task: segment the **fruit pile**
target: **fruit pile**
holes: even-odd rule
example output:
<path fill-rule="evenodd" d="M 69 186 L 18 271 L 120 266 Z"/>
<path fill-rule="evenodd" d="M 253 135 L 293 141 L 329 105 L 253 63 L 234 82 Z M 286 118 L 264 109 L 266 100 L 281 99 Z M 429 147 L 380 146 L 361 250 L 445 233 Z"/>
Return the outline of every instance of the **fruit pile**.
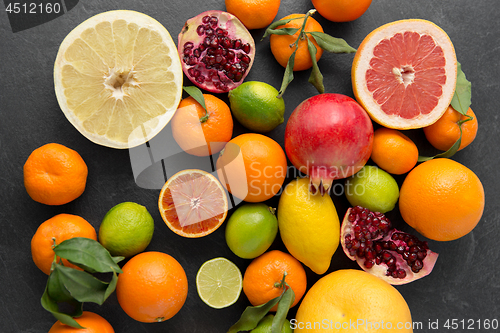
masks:
<path fill-rule="evenodd" d="M 195 279 L 198 296 L 210 307 L 220 309 L 236 303 L 242 290 L 250 303 L 237 322 L 227 331 L 286 332 L 310 328 L 291 324 L 288 309 L 299 304 L 294 323 L 310 323 L 326 319 L 341 323 L 366 317 L 379 322 L 412 322 L 409 307 L 393 285 L 405 284 L 427 276 L 439 262 L 428 241 L 451 241 L 467 235 L 480 221 L 484 207 L 484 191 L 480 179 L 465 166 L 449 158 L 473 142 L 477 129 L 477 118 L 470 108 L 470 89 L 456 57 L 453 45 L 443 29 L 426 20 L 401 20 L 381 26 L 367 36 L 356 51 L 343 40 L 326 34 L 312 15 L 317 11 L 328 20 L 339 22 L 356 20 L 369 8 L 370 0 L 349 6 L 346 1 L 312 1 L 316 9 L 304 14 L 291 14 L 273 23 L 280 1 L 268 1 L 226 0 L 227 12 L 212 9 L 187 20 L 175 43 L 166 29 L 153 18 L 137 12 L 123 10 L 100 13 L 77 26 L 61 43 L 53 71 L 58 104 L 72 125 L 92 142 L 112 148 L 131 148 L 145 144 L 163 130 L 169 130 L 182 153 L 216 160 L 214 173 L 188 167 L 167 178 L 158 195 L 158 211 L 166 226 L 188 243 L 190 238 L 208 237 L 225 223 L 225 244 L 237 257 L 250 260 L 243 274 L 228 258 L 217 257 L 201 265 L 196 276 L 188 276 L 178 260 L 165 252 L 147 251 L 155 230 L 153 218 L 143 205 L 126 201 L 113 206 L 103 218 L 98 231 L 80 216 L 60 213 L 41 224 L 30 243 L 35 265 L 49 277 L 41 305 L 58 319 L 49 332 L 69 332 L 71 327 L 104 332 L 114 331 L 102 316 L 82 310 L 85 302 L 101 304 L 116 290 L 117 301 L 127 315 L 140 322 L 161 322 L 170 319 L 182 309 L 188 294 L 188 280 Z M 84 192 L 89 171 L 80 154 L 60 144 L 49 143 L 33 151 L 24 165 L 24 184 L 31 199 L 46 205 L 62 205 L 77 199 Z M 355 99 L 341 94 L 325 93 L 318 64 L 323 52 L 355 53 L 352 68 L 352 83 Z M 280 90 L 264 82 L 245 80 L 256 57 L 256 44 L 248 30 L 267 27 L 271 52 L 285 72 Z M 285 120 L 285 91 L 295 72 L 309 69 L 318 94 L 305 99 Z M 340 270 L 326 274 L 312 286 L 307 284 L 307 273 L 322 275 L 327 273 L 339 243 L 348 258 L 357 262 L 362 270 Z M 423 130 L 431 145 L 445 152 L 433 157 L 420 157 L 417 146 L 402 130 L 419 128 Z M 423 236 L 394 229 L 386 214 L 398 206 L 403 220 Z M 340 185 L 351 206 L 342 221 L 332 199 Z M 284 127 L 284 147 L 266 134 L 280 126 Z M 288 253 L 270 249 L 278 235 Z M 233 138 L 234 120 L 248 131 Z M 101 281 L 95 273 L 110 274 L 110 282 Z M 73 305 L 73 312 L 59 308 L 60 302 Z M 286 182 L 292 168 L 301 176 Z M 268 207 L 270 198 L 279 198 L 278 207 Z M 392 175 L 404 176 L 401 188 Z M 230 208 L 236 199 L 242 201 L 231 213 Z M 193 84 L 183 87 L 183 75 Z"/>

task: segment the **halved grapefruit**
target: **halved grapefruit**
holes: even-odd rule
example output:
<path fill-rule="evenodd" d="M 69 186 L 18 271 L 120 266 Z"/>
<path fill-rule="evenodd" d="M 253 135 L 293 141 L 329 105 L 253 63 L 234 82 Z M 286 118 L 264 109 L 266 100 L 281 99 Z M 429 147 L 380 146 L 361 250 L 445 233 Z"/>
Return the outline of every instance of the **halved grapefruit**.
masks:
<path fill-rule="evenodd" d="M 354 95 L 358 101 L 370 115 L 373 120 L 386 127 L 398 129 L 420 128 L 430 125 L 439 119 L 449 106 L 455 91 L 457 72 L 457 62 L 454 47 L 449 37 L 440 27 L 429 21 L 417 19 L 410 19 L 397 21 L 383 25 L 367 35 L 359 47 L 354 58 L 351 72 Z"/>
<path fill-rule="evenodd" d="M 190 238 L 196 238 L 208 235 L 216 230 L 224 221 L 227 215 L 228 207 L 227 195 L 222 186 L 215 176 L 202 170 L 192 169 L 188 169 L 179 172 L 170 177 L 164 185 L 160 193 L 158 204 L 160 213 L 164 221 L 173 232 L 179 235 Z"/>

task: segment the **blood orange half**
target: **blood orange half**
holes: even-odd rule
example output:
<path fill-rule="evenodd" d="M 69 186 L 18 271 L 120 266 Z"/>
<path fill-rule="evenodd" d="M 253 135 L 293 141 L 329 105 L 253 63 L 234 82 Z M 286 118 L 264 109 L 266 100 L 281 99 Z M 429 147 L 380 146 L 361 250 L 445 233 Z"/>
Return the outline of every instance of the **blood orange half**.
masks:
<path fill-rule="evenodd" d="M 455 90 L 457 71 L 457 62 L 454 47 L 449 37 L 441 28 L 426 20 L 411 19 L 397 21 L 383 25 L 367 35 L 359 47 L 353 61 L 352 74 L 353 91 L 358 101 L 370 115 L 373 120 L 386 127 L 400 129 L 420 128 L 430 125 L 439 119 L 449 106 Z"/>
<path fill-rule="evenodd" d="M 164 221 L 171 230 L 177 234 L 185 237 L 194 238 L 205 236 L 216 230 L 224 221 L 227 215 L 228 207 L 227 196 L 222 186 L 216 177 L 202 170 L 188 169 L 179 172 L 170 177 L 164 185 L 160 193 L 158 204 L 160 213 Z"/>

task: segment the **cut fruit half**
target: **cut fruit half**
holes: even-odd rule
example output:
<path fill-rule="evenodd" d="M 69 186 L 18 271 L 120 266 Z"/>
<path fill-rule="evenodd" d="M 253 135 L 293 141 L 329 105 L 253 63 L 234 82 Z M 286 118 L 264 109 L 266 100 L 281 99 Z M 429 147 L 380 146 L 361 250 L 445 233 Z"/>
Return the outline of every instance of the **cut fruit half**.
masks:
<path fill-rule="evenodd" d="M 201 170 L 191 169 L 187 169 L 179 172 L 170 177 L 164 185 L 160 193 L 158 205 L 160 213 L 164 221 L 171 230 L 179 235 L 190 238 L 196 238 L 208 235 L 216 230 L 224 221 L 227 215 L 228 207 L 227 195 L 219 181 L 211 174 Z"/>
<path fill-rule="evenodd" d="M 363 41 L 359 47 L 354 58 L 351 72 L 354 95 L 358 101 L 370 115 L 373 120 L 386 127 L 398 129 L 420 128 L 430 125 L 439 119 L 449 106 L 455 91 L 457 72 L 457 62 L 454 47 L 449 37 L 441 28 L 426 20 L 412 19 L 392 22 L 378 28 L 369 34 Z"/>
<path fill-rule="evenodd" d="M 237 266 L 227 259 L 221 257 L 219 258 L 211 259 L 203 264 L 198 271 L 196 278 L 197 291 L 200 298 L 208 305 L 213 308 L 219 309 L 227 307 L 235 303 L 238 299 L 241 293 L 242 287 L 242 277 L 241 272 Z"/>
<path fill-rule="evenodd" d="M 101 13 L 86 20 L 69 33 L 60 46 L 54 66 L 54 80 L 56 96 L 62 110 L 69 121 L 88 139 L 98 144 L 115 148 L 130 148 L 144 143 L 160 132 L 173 116 L 181 99 L 182 91 L 183 73 L 176 46 L 167 30 L 156 20 L 139 12 L 124 10 L 119 10 Z"/>

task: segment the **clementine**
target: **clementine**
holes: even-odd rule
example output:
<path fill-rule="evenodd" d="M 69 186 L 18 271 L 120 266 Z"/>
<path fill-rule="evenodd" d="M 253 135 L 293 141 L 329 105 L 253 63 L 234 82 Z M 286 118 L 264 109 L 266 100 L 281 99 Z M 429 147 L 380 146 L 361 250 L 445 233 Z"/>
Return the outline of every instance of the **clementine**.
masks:
<path fill-rule="evenodd" d="M 462 115 L 450 105 L 441 118 L 440 118 L 433 124 L 423 128 L 427 140 L 437 149 L 445 151 L 452 147 L 452 145 L 460 138 L 460 132 L 459 123 L 462 123 L 462 136 L 460 145 L 458 151 L 468 146 L 475 139 L 478 128 L 478 123 L 477 118 L 471 108 L 469 108 L 466 114 L 472 118 L 471 121 L 469 117 Z"/>
<path fill-rule="evenodd" d="M 355 1 L 347 0 L 312 0 L 313 5 L 318 12 L 325 18 L 331 21 L 336 22 L 347 22 L 352 21 L 358 18 L 364 14 L 371 4 L 372 0 L 359 0 Z"/>
<path fill-rule="evenodd" d="M 83 311 L 83 314 L 79 317 L 74 319 L 85 329 L 78 329 L 64 324 L 58 321 L 53 325 L 49 331 L 49 333 L 114 333 L 114 330 L 108 321 L 101 316 L 93 312 Z"/>
<path fill-rule="evenodd" d="M 272 139 L 264 135 L 252 133 L 246 133 L 238 136 L 229 141 L 224 150 L 217 161 L 217 172 L 219 179 L 226 189 L 233 195 L 247 202 L 262 202 L 276 195 L 280 190 L 285 179 L 287 171 L 287 162 L 285 153 L 280 145 Z"/>
<path fill-rule="evenodd" d="M 271 24 L 278 12 L 280 4 L 280 0 L 225 0 L 226 11 L 234 15 L 244 24 L 247 29 L 259 29 L 264 28 Z"/>
<path fill-rule="evenodd" d="M 175 140 L 183 150 L 190 154 L 197 156 L 207 156 L 219 152 L 232 137 L 233 129 L 233 122 L 230 109 L 226 103 L 220 99 L 210 94 L 203 94 L 207 111 L 192 97 L 185 98 L 180 103 L 171 123 L 173 136 Z"/>
<path fill-rule="evenodd" d="M 300 39 L 297 46 L 294 44 L 299 36 L 300 30 L 293 35 L 281 35 L 271 34 L 270 39 L 270 45 L 272 53 L 275 58 L 281 66 L 286 67 L 289 59 L 295 49 L 296 51 L 294 61 L 293 71 L 300 71 L 308 69 L 312 67 L 312 62 L 306 39 Z M 275 29 L 286 28 L 294 28 L 301 29 L 304 19 L 299 19 L 306 16 L 303 14 L 292 14 L 282 18 L 282 20 L 294 18 L 300 18 L 291 21 L 285 25 L 279 26 Z M 315 31 L 316 32 L 324 32 L 322 27 L 313 17 L 308 17 L 304 29 L 305 32 Z M 316 62 L 321 58 L 323 51 L 312 36 L 308 35 L 306 36 L 315 46 L 317 50 L 316 57 Z"/>
<path fill-rule="evenodd" d="M 151 251 L 152 252 L 143 252 L 131 258 L 122 268 L 123 273 L 119 275 L 116 291 L 118 301 L 123 310 L 132 318 L 138 321 L 148 323 L 157 322 L 161 322 L 169 319 L 179 312 L 186 300 L 188 288 L 187 278 L 184 270 L 178 261 L 169 255 L 164 253 Z"/>
<path fill-rule="evenodd" d="M 55 256 L 53 249 L 54 246 L 68 239 L 76 237 L 84 237 L 97 240 L 97 235 L 93 226 L 80 216 L 68 214 L 59 214 L 42 223 L 38 228 L 31 241 L 31 251 L 33 260 L 37 267 L 49 276 L 51 270 L 51 266 Z M 70 263 L 66 259 L 62 259 L 63 264 L 72 268 L 81 269 Z M 58 256 L 57 261 L 60 261 Z"/>
<path fill-rule="evenodd" d="M 24 175 L 24 184 L 27 192 L 34 201 L 49 205 L 63 205 L 79 197 L 84 191 L 88 173 L 88 169 L 86 164 L 82 158 L 76 151 L 57 143 L 50 143 L 34 150 L 30 155 L 24 165 L 23 171 Z"/>
<path fill-rule="evenodd" d="M 414 168 L 406 177 L 400 190 L 399 207 L 402 216 L 405 221 L 424 236 L 437 241 L 448 241 L 457 239 L 469 233 L 478 223 L 483 213 L 485 201 L 484 190 L 482 183 L 475 173 L 463 165 L 450 159 L 440 158 L 427 161 Z"/>
<path fill-rule="evenodd" d="M 284 289 L 280 285 L 282 281 L 284 273 L 286 272 L 285 282 L 291 287 L 295 295 L 295 299 L 291 306 L 292 307 L 298 303 L 306 291 L 307 283 L 306 273 L 301 263 L 291 255 L 278 250 L 275 250 L 265 253 L 254 259 L 246 269 L 243 279 L 243 290 L 252 305 L 257 306 L 265 303 L 274 298 L 280 296 Z M 277 305 L 276 305 L 269 311 L 277 311 Z"/>

